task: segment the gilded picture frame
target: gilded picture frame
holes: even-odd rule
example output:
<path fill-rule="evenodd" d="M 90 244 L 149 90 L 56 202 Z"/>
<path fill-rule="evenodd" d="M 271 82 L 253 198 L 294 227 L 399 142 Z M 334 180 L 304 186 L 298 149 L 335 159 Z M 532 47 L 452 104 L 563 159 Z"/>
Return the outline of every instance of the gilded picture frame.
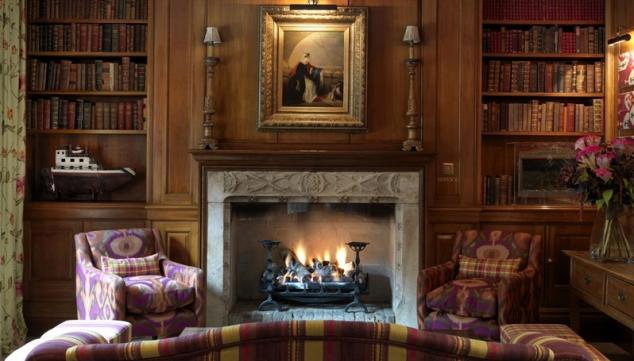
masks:
<path fill-rule="evenodd" d="M 285 6 L 262 6 L 260 10 L 260 25 L 258 129 L 263 130 L 366 130 L 367 26 L 367 7 L 341 7 L 336 10 L 291 10 Z"/>

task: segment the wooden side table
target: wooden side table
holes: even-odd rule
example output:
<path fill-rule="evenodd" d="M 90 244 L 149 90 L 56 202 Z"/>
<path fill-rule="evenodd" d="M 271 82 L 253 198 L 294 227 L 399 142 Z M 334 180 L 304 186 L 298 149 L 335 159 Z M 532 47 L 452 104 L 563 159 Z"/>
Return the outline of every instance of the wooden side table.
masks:
<path fill-rule="evenodd" d="M 580 299 L 634 331 L 634 264 L 606 262 L 600 262 L 592 260 L 587 252 L 565 250 L 564 253 L 570 257 L 570 283 L 571 287 L 570 310 L 571 328 L 578 333 L 580 326 Z"/>

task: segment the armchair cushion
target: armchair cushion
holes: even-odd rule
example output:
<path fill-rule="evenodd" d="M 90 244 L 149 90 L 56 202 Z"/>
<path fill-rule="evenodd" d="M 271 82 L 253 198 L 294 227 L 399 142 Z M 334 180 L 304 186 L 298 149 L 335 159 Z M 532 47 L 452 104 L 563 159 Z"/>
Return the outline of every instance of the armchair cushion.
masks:
<path fill-rule="evenodd" d="M 507 278 L 514 273 L 518 272 L 521 261 L 521 258 L 503 259 L 478 259 L 465 256 L 459 254 L 459 268 L 457 278 L 461 279 L 472 278 L 486 278 L 498 280 L 500 279 Z"/>
<path fill-rule="evenodd" d="M 143 257 L 157 253 L 155 237 L 154 233 L 152 229 L 125 229 L 121 230 L 103 230 L 84 233 L 89 245 L 93 262 L 97 268 L 102 269 L 101 256 L 106 256 L 112 258 L 120 258 Z"/>
<path fill-rule="evenodd" d="M 437 311 L 443 311 L 460 316 L 490 318 L 496 317 L 498 308 L 497 297 L 497 285 L 494 281 L 486 279 L 463 279 L 451 281 L 427 294 L 427 307 Z"/>
<path fill-rule="evenodd" d="M 472 337 L 487 340 L 499 340 L 499 326 L 495 318 L 489 318 L 465 317 L 451 314 L 441 311 L 434 311 L 427 316 L 424 320 L 424 329 L 430 331 L 454 332 L 464 336 Z"/>
<path fill-rule="evenodd" d="M 194 289 L 176 280 L 158 275 L 148 275 L 124 278 L 126 289 L 126 308 L 128 312 L 141 314 L 148 313 L 161 313 L 177 309 L 188 305 L 192 303 L 194 299 Z"/>
<path fill-rule="evenodd" d="M 477 231 L 479 230 L 470 230 L 462 232 L 458 232 L 454 249 L 454 256 L 459 254 L 473 258 L 480 258 L 504 259 L 521 258 L 520 270 L 527 266 L 533 236 L 527 233 L 495 230 Z"/>
<path fill-rule="evenodd" d="M 510 343 L 515 344 L 522 344 L 540 346 L 548 348 L 555 352 L 556 355 L 562 359 L 571 360 L 594 361 L 596 356 L 585 347 L 572 341 L 549 334 L 538 332 L 524 332 L 512 339 Z"/>
<path fill-rule="evenodd" d="M 134 258 L 124 258 L 118 259 L 105 256 L 101 256 L 102 267 L 104 272 L 112 273 L 124 277 L 151 275 L 159 275 L 161 274 L 159 262 L 159 257 L 158 252 L 154 254 L 146 257 Z"/>

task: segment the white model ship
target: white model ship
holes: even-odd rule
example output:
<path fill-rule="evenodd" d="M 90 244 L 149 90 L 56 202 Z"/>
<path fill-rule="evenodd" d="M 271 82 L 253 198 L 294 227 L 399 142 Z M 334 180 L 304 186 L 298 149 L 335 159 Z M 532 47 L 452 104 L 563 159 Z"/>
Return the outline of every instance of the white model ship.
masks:
<path fill-rule="evenodd" d="M 72 198 L 78 195 L 91 195 L 93 199 L 97 199 L 101 195 L 107 194 L 117 189 L 133 180 L 136 175 L 133 169 L 125 167 L 125 168 L 106 170 L 89 154 L 87 150 L 80 147 L 65 146 L 56 149 L 55 156 L 55 166 L 50 168 L 46 168 L 42 170 L 42 174 L 47 191 L 56 194 L 58 198 Z"/>

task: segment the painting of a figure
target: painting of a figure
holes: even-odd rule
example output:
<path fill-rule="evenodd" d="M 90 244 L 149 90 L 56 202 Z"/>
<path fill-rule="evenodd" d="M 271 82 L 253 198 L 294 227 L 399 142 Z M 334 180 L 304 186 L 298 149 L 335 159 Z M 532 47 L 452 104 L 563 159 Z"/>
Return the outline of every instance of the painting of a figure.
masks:
<path fill-rule="evenodd" d="M 286 31 L 284 35 L 282 61 L 282 105 L 286 107 L 341 107 L 344 99 L 344 63 L 345 59 L 344 50 L 344 31 Z"/>
<path fill-rule="evenodd" d="M 288 6 L 261 6 L 260 11 L 260 25 L 259 40 L 260 44 L 257 123 L 259 130 L 313 130 L 354 131 L 367 129 L 366 112 L 367 50 L 368 46 L 367 25 L 368 9 L 364 7 L 342 7 L 335 11 L 290 10 Z"/>

